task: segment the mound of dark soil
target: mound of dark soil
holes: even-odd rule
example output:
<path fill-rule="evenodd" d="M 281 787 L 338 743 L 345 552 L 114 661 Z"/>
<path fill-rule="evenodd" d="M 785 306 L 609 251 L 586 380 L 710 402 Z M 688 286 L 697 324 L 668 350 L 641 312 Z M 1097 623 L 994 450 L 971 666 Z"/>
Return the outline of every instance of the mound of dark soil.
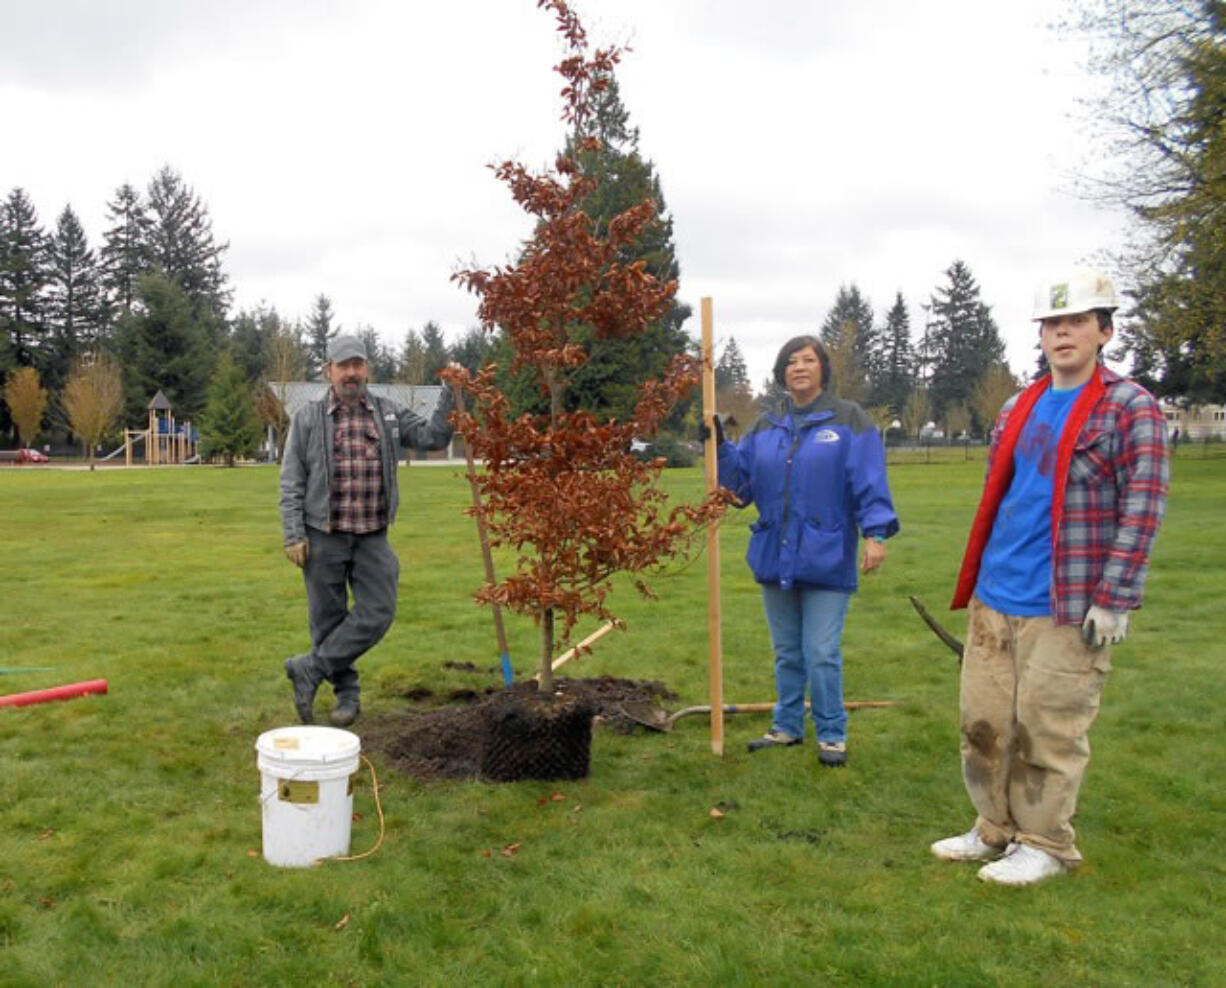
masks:
<path fill-rule="evenodd" d="M 448 696 L 454 705 L 431 708 L 411 706 L 401 712 L 370 717 L 358 725 L 364 751 L 379 753 L 399 770 L 422 780 L 479 777 L 487 743 L 487 707 L 506 690 L 453 690 Z M 658 703 L 677 699 L 676 694 L 658 681 L 631 680 L 608 677 L 555 679 L 555 690 L 581 700 L 594 711 L 594 727 L 628 735 L 640 726 L 620 708 L 623 703 Z M 536 692 L 536 682 L 515 683 L 510 692 Z M 421 700 L 420 689 L 414 698 Z"/>

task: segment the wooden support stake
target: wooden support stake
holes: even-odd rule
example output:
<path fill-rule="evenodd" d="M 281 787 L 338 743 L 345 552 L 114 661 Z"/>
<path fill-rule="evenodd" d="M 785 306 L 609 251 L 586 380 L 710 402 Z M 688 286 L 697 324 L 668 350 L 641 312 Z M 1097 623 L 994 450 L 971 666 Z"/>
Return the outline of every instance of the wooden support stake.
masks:
<path fill-rule="evenodd" d="M 467 474 L 470 485 L 478 533 L 482 551 L 486 580 L 492 587 L 496 582 L 495 572 L 485 519 L 484 510 L 475 468 L 475 463 L 470 444 L 466 441 L 464 445 L 467 465 Z M 510 687 L 513 677 L 506 635 L 500 606 L 496 601 L 491 604 L 502 673 L 505 685 Z M 462 415 L 466 413 L 462 389 L 453 385 L 453 390 L 457 412 Z"/>
<path fill-rule="evenodd" d="M 602 638 L 617 627 L 621 626 L 621 622 L 615 621 L 610 621 L 566 652 L 561 655 L 551 663 L 551 670 L 556 670 L 564 664 L 577 656 L 581 650 L 589 647 Z M 539 673 L 533 678 L 539 681 L 541 677 Z"/>
<path fill-rule="evenodd" d="M 709 525 L 707 534 L 708 582 L 708 613 L 711 749 L 714 754 L 722 757 L 724 744 L 724 708 L 723 701 L 720 587 L 719 530 L 718 520 Z M 712 298 L 703 296 L 701 303 L 702 355 L 702 408 L 703 420 L 710 427 L 708 436 L 704 443 L 704 456 L 707 492 L 712 494 L 718 487 L 718 467 L 715 430 L 711 420 L 716 413 L 714 336 Z"/>

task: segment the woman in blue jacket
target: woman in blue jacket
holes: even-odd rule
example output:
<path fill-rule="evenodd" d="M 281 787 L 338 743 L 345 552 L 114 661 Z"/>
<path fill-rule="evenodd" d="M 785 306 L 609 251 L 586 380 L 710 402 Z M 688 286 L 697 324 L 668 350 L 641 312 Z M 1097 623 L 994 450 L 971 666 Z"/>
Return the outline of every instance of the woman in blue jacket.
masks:
<path fill-rule="evenodd" d="M 887 482 L 884 449 L 880 435 L 859 405 L 830 395 L 830 361 L 824 346 L 813 336 L 799 336 L 785 343 L 775 360 L 774 378 L 789 394 L 776 412 L 763 415 L 737 445 L 719 438 L 719 482 L 737 496 L 740 508 L 755 503 L 760 517 L 752 525 L 747 561 L 763 592 L 764 607 L 774 649 L 777 695 L 771 730 L 749 744 L 749 751 L 801 744 L 804 734 L 804 697 L 808 685 L 821 765 L 838 766 L 846 764 L 846 712 L 843 705 L 841 635 L 850 596 L 857 588 L 856 556 L 859 533 L 865 538 L 861 568 L 868 573 L 885 561 L 885 540 L 900 530 Z"/>

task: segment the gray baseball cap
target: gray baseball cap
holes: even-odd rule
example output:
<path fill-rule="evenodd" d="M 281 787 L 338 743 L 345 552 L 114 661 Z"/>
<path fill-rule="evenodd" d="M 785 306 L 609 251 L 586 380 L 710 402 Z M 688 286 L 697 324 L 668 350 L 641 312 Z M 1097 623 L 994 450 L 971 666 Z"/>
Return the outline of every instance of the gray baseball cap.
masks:
<path fill-rule="evenodd" d="M 359 357 L 364 361 L 368 359 L 365 345 L 361 339 L 352 335 L 338 335 L 328 342 L 327 359 L 332 362 L 341 362 Z"/>

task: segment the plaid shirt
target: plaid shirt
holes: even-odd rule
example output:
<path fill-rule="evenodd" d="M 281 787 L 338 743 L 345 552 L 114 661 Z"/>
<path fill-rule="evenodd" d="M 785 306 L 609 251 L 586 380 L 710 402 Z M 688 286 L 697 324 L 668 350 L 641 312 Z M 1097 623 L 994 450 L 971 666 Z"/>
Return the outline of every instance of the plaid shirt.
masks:
<path fill-rule="evenodd" d="M 332 531 L 366 534 L 388 527 L 387 504 L 383 485 L 380 437 L 372 406 L 365 396 L 351 408 L 338 400 L 334 392 L 329 391 L 329 415 L 333 417 L 333 466 L 331 512 Z"/>
<path fill-rule="evenodd" d="M 1092 604 L 1121 613 L 1140 606 L 1152 543 L 1163 518 L 1169 485 L 1165 420 L 1153 396 L 1137 384 L 1100 365 L 1075 403 L 1059 440 L 1052 501 L 1053 558 L 1052 563 L 1051 612 L 1055 625 L 1079 624 Z M 989 454 L 985 490 L 971 532 L 952 607 L 965 607 L 977 582 L 980 561 L 1000 503 L 1012 480 L 1014 447 L 1035 402 L 1051 382 L 1048 375 L 1006 403 L 996 420 Z"/>

